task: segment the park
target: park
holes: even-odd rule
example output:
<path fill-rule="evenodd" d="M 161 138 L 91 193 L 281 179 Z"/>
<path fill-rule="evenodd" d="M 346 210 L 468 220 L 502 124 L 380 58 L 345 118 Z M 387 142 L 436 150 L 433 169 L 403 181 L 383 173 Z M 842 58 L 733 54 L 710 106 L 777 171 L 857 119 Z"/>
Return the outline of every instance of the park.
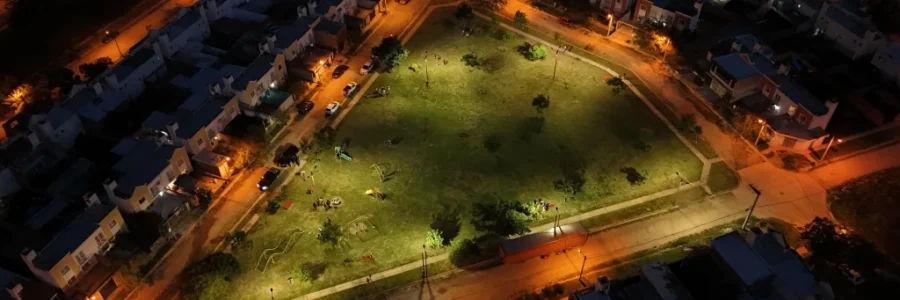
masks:
<path fill-rule="evenodd" d="M 267 299 L 272 287 L 281 295 L 301 295 L 420 260 L 424 249 L 429 256 L 447 253 L 464 241 L 488 234 L 474 228 L 473 207 L 503 202 L 525 204 L 528 226 L 550 223 L 556 218 L 574 215 L 679 186 L 682 180 L 698 182 L 703 164 L 634 93 L 613 83 L 615 76 L 566 54 L 552 45 L 541 45 L 500 27 L 494 22 L 473 16 L 459 16 L 454 8 L 435 9 L 405 45 L 409 56 L 400 64 L 381 73 L 335 130 L 325 130 L 305 149 L 306 161 L 301 172 L 279 191 L 272 191 L 273 204 L 247 234 L 245 242 L 233 250 L 243 272 L 231 281 L 233 299 Z M 439 230 L 443 246 L 424 247 L 429 231 Z"/>

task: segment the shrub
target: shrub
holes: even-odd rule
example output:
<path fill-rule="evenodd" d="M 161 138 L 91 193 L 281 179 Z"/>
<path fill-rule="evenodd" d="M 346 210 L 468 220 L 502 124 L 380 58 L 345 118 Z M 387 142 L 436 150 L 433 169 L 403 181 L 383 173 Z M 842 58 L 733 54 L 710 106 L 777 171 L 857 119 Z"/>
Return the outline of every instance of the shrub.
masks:
<path fill-rule="evenodd" d="M 477 57 L 477 55 L 473 53 L 469 53 L 465 54 L 461 57 L 461 61 L 467 66 L 472 67 L 477 67 L 481 65 L 481 59 Z"/>
<path fill-rule="evenodd" d="M 429 248 L 433 249 L 440 248 L 444 247 L 444 239 L 441 231 L 436 229 L 431 229 L 426 234 L 426 244 Z"/>

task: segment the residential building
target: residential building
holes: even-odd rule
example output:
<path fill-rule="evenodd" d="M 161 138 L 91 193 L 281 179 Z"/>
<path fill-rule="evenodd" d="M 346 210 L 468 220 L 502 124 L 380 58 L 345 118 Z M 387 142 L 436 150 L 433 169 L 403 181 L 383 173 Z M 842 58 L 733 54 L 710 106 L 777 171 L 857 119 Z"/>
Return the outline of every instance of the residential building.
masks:
<path fill-rule="evenodd" d="M 307 16 L 301 16 L 288 25 L 275 29 L 275 32 L 267 36 L 266 41 L 260 44 L 260 52 L 275 54 L 283 54 L 287 62 L 293 61 L 296 57 L 305 55 L 303 50 L 313 45 L 314 41 L 312 28 L 316 26 L 318 22 L 318 18 Z"/>
<path fill-rule="evenodd" d="M 112 177 L 103 182 L 103 187 L 110 201 L 127 214 L 148 210 L 154 203 L 157 198 L 163 196 L 169 185 L 175 181 L 179 175 L 190 172 L 192 168 L 185 147 L 176 147 L 159 144 L 155 141 L 125 138 L 111 150 L 120 157 L 119 161 L 112 168 L 114 173 Z"/>
<path fill-rule="evenodd" d="M 310 14 L 324 17 L 328 20 L 335 22 L 343 23 L 345 21 L 344 17 L 347 15 L 354 15 L 358 7 L 357 0 L 319 0 L 317 1 L 312 1 L 308 2 L 308 10 Z"/>
<path fill-rule="evenodd" d="M 198 1 L 199 7 L 206 10 L 206 15 L 209 21 L 213 21 L 232 15 L 232 9 L 237 6 L 243 3 L 247 2 L 247 0 L 206 0 L 204 1 Z"/>
<path fill-rule="evenodd" d="M 199 4 L 191 7 L 184 7 L 179 9 L 175 19 L 159 29 L 151 30 L 143 40 L 138 43 L 138 47 L 149 48 L 153 49 L 154 45 L 160 50 L 163 57 L 169 58 L 182 49 L 190 42 L 201 42 L 210 35 L 210 27 L 209 22 L 206 16 L 207 11 Z"/>
<path fill-rule="evenodd" d="M 703 1 L 687 0 L 637 0 L 631 19 L 636 22 L 649 22 L 666 28 L 670 28 L 678 30 L 696 30 L 703 5 Z"/>
<path fill-rule="evenodd" d="M 111 243 L 119 233 L 127 230 L 120 211 L 115 207 L 101 203 L 95 194 L 85 198 L 88 207 L 62 230 L 54 236 L 52 240 L 41 249 L 25 249 L 20 256 L 37 278 L 54 287 L 70 291 L 82 277 L 84 277 L 112 245 Z"/>
<path fill-rule="evenodd" d="M 246 110 L 255 107 L 259 104 L 259 99 L 266 90 L 270 88 L 277 88 L 284 82 L 287 71 L 284 55 L 280 54 L 274 55 L 268 54 L 264 54 L 259 56 L 237 77 L 232 80 L 228 80 L 224 83 L 226 86 L 224 90 L 232 93 L 237 96 L 243 109 Z M 212 89 L 219 88 L 216 83 Z"/>
<path fill-rule="evenodd" d="M 639 275 L 622 279 L 611 280 L 604 276 L 596 279 L 592 287 L 573 293 L 568 299 L 587 300 L 702 299 L 786 300 L 791 299 L 835 299 L 827 282 L 818 282 L 806 267 L 801 257 L 789 246 L 781 233 L 762 226 L 748 231 L 738 230 L 718 237 L 711 241 L 709 249 L 693 250 L 693 254 L 682 260 L 668 264 L 661 262 L 651 262 L 642 266 Z"/>
<path fill-rule="evenodd" d="M 78 136 L 84 133 L 81 121 L 75 112 L 63 107 L 55 107 L 46 114 L 36 115 L 30 119 L 29 129 L 41 140 L 48 141 L 66 148 L 71 147 Z"/>
<path fill-rule="evenodd" d="M 819 99 L 788 76 L 789 66 L 785 64 L 776 65 L 770 58 L 772 54 L 771 48 L 760 43 L 755 37 L 744 35 L 734 39 L 729 53 L 715 56 L 722 51 L 712 50 L 707 54 L 712 63 L 709 72 L 711 78 L 710 89 L 729 102 L 740 102 L 742 106 L 758 116 L 770 129 L 764 137 L 771 145 L 790 150 L 805 150 L 819 143 L 826 134 L 825 130 L 838 104 L 834 99 Z"/>
<path fill-rule="evenodd" d="M 3 290 L 0 293 L 0 299 L 5 300 L 62 300 L 65 296 L 59 290 L 42 283 L 30 279 L 3 268 L 0 268 L 0 286 Z"/>
<path fill-rule="evenodd" d="M 900 44 L 896 43 L 892 43 L 887 46 L 880 48 L 875 54 L 872 59 L 871 64 L 880 70 L 882 74 L 889 78 L 895 82 L 900 83 Z"/>
<path fill-rule="evenodd" d="M 180 109 L 174 113 L 153 112 L 143 123 L 143 128 L 156 134 L 157 138 L 166 144 L 181 147 L 186 147 L 188 153 L 193 155 L 208 149 L 214 148 L 219 138 L 218 134 L 236 117 L 239 112 L 237 97 L 221 96 L 213 96 L 208 98 L 198 107 L 191 109 Z"/>
<path fill-rule="evenodd" d="M 873 53 L 881 47 L 887 44 L 887 39 L 875 27 L 870 20 L 870 16 L 865 11 L 865 7 L 861 0 L 837 0 L 833 1 L 823 1 L 816 16 L 814 35 L 823 34 L 828 38 L 836 42 L 838 49 L 845 55 L 854 60 Z"/>
<path fill-rule="evenodd" d="M 590 0 L 592 4 L 602 9 L 616 17 L 617 19 L 621 18 L 628 13 L 631 12 L 632 8 L 635 7 L 636 0 Z"/>
<path fill-rule="evenodd" d="M 103 78 L 94 81 L 102 81 L 119 92 L 125 99 L 130 100 L 135 98 L 143 91 L 145 81 L 152 80 L 165 73 L 164 63 L 160 45 L 155 44 L 150 47 L 141 47 L 128 53 L 126 57 L 108 70 L 98 77 Z M 97 93 L 102 93 L 102 90 Z"/>
<path fill-rule="evenodd" d="M 338 52 L 344 51 L 348 41 L 348 33 L 345 25 L 325 18 L 320 18 L 315 27 L 314 28 L 314 38 L 317 47 L 329 49 Z"/>
<path fill-rule="evenodd" d="M 82 120 L 82 126 L 89 128 L 101 124 L 105 120 L 106 116 L 117 109 L 128 100 L 124 95 L 105 82 L 94 82 L 89 85 L 81 84 L 77 84 L 73 87 L 68 99 L 67 99 L 52 110 L 63 109 L 76 113 L 77 117 L 67 114 L 58 114 L 69 118 L 80 117 Z"/>
<path fill-rule="evenodd" d="M 12 169 L 4 166 L 0 167 L 0 198 L 13 194 L 19 191 L 21 187 Z"/>

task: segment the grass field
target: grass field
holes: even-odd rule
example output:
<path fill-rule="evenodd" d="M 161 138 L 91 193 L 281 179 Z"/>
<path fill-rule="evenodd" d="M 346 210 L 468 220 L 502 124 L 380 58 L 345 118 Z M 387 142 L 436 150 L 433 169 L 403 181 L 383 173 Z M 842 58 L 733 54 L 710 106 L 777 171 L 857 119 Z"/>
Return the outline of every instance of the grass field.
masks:
<path fill-rule="evenodd" d="M 677 172 L 691 182 L 699 179 L 702 164 L 644 104 L 627 90 L 615 94 L 605 81 L 609 74 L 565 56 L 559 56 L 556 82 L 551 80 L 556 58 L 553 52 L 544 61 L 526 61 L 515 49 L 524 39 L 500 40 L 488 24 L 474 19 L 470 25 L 483 29 L 469 38 L 459 34 L 465 22 L 452 19 L 453 9 L 435 11 L 408 43 L 410 58 L 393 72 L 381 74 L 373 87 L 392 86 L 390 97 L 361 100 L 338 128 L 336 143 L 346 142 L 353 162 L 334 160 L 330 149 L 309 160 L 306 171 L 315 175 L 314 195 L 305 194 L 312 181 L 296 178 L 283 190 L 295 206 L 291 209 L 262 217 L 249 235 L 252 245 L 236 253 L 246 271 L 236 282 L 235 299 L 257 299 L 267 297 L 271 286 L 278 297 L 296 296 L 418 260 L 434 215 L 460 225 L 455 241 L 476 235 L 469 224 L 471 203 L 500 200 L 530 201 L 538 197 L 555 203 L 564 217 L 678 186 Z M 295 228 L 305 231 L 285 253 L 275 256 L 265 273 L 253 270 L 263 250 L 274 247 Z M 344 239 L 335 249 L 316 240 L 316 231 L 327 217 L 343 227 Z M 289 284 L 287 278 L 302 264 L 315 264 L 321 273 L 315 281 Z M 314 198 L 340 196 L 344 204 L 337 210 L 313 212 L 310 205 Z M 554 190 L 554 181 L 569 178 L 583 181 L 582 191 L 573 196 Z M 541 114 L 530 103 L 539 93 L 549 96 L 551 105 Z M 459 57 L 470 52 L 483 59 L 480 68 L 464 67 Z M 647 179 L 641 185 L 630 184 L 622 168 L 632 168 Z M 384 202 L 365 196 L 365 189 L 377 188 L 388 196 Z M 394 174 L 380 184 L 373 163 Z M 426 88 L 424 69 L 427 50 L 430 86 Z M 360 256 L 374 254 L 374 262 L 360 262 Z M 556 215 L 548 212 L 539 223 L 547 222 Z M 385 144 L 390 138 L 397 142 L 392 148 Z M 342 263 L 346 257 L 354 261 L 349 266 Z M 428 250 L 432 254 L 447 250 Z"/>
<path fill-rule="evenodd" d="M 723 162 L 719 162 L 711 164 L 710 172 L 707 184 L 713 193 L 728 191 L 737 187 L 739 183 L 739 179 L 736 173 Z"/>

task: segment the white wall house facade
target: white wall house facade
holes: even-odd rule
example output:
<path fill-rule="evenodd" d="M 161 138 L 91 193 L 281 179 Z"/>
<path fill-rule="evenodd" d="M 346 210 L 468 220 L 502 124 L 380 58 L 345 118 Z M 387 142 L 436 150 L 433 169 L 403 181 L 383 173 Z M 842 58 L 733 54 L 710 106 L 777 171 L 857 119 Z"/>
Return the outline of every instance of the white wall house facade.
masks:
<path fill-rule="evenodd" d="M 875 28 L 861 3 L 856 0 L 841 0 L 835 4 L 831 3 L 823 3 L 816 18 L 814 35 L 823 34 L 829 39 L 836 42 L 840 51 L 854 60 L 872 53 L 887 44 L 887 39 Z"/>

